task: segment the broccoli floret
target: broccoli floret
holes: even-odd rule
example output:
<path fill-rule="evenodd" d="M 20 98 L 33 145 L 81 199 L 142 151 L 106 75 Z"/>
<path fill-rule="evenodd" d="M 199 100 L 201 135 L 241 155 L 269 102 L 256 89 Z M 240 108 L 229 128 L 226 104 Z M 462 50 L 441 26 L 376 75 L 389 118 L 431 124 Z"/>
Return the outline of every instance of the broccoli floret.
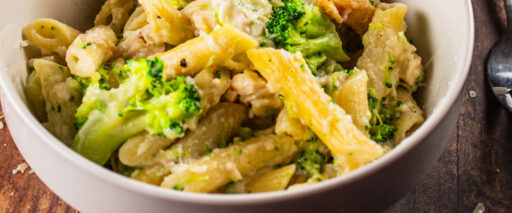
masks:
<path fill-rule="evenodd" d="M 84 156 L 99 164 L 104 164 L 115 150 L 126 140 L 130 137 L 145 130 L 171 139 L 184 136 L 185 130 L 184 123 L 189 119 L 201 113 L 199 91 L 183 77 L 168 80 L 161 76 L 164 68 L 163 62 L 159 58 L 149 59 L 128 60 L 122 69 L 128 76 L 118 87 L 107 90 L 101 89 L 98 81 L 89 85 L 81 105 L 75 115 L 79 131 L 71 147 Z"/>
<path fill-rule="evenodd" d="M 371 139 L 377 142 L 383 143 L 392 140 L 397 129 L 393 122 L 400 119 L 401 115 L 398 109 L 402 104 L 401 102 L 398 102 L 393 105 L 389 106 L 386 102 L 386 97 L 379 99 L 375 96 L 375 89 L 370 89 L 368 94 L 369 108 L 372 115 L 369 126 L 367 128 L 371 136 Z"/>
<path fill-rule="evenodd" d="M 320 145 L 315 135 L 314 137 L 309 140 L 305 141 L 301 141 L 299 144 L 299 150 L 294 158 L 292 162 L 296 164 L 298 169 L 305 171 L 309 178 L 316 174 L 320 174 L 321 167 L 326 163 L 327 159 L 326 155 L 320 151 L 319 147 Z"/>
<path fill-rule="evenodd" d="M 117 88 L 122 81 L 127 77 L 126 73 L 121 69 L 119 69 L 116 63 L 114 62 L 108 64 L 102 64 L 97 71 L 90 77 L 86 78 L 77 76 L 72 77 L 79 83 L 83 90 L 84 95 L 90 84 L 98 84 L 98 87 L 103 90 L 109 90 L 113 88 Z"/>
<path fill-rule="evenodd" d="M 331 22 L 330 18 L 317 7 L 313 5 L 307 5 L 301 0 L 283 0 L 283 6 L 274 7 L 270 20 L 266 23 L 268 37 L 273 40 L 277 47 L 285 49 L 293 53 L 298 51 L 302 53 L 314 75 L 318 67 L 322 65 L 329 59 L 339 62 L 344 62 L 350 60 L 343 50 L 342 46 L 342 42 L 336 30 L 335 25 Z"/>

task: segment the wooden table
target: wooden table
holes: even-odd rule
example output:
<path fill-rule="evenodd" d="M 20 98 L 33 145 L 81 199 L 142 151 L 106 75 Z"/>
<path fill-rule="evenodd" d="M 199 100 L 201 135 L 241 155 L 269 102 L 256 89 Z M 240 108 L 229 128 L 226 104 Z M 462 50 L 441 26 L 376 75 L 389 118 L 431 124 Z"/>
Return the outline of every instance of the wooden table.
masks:
<path fill-rule="evenodd" d="M 488 86 L 484 75 L 485 61 L 488 52 L 503 31 L 506 24 L 503 4 L 503 0 L 473 0 L 476 22 L 476 37 L 474 57 L 469 76 L 463 92 L 464 100 L 457 128 L 453 135 L 447 148 L 438 162 L 419 185 L 409 194 L 396 204 L 388 209 L 388 212 L 471 212 L 478 203 L 483 203 L 486 209 L 492 212 L 512 212 L 512 114 L 506 111 L 495 99 Z M 55 195 L 28 169 L 25 173 L 13 175 L 12 172 L 23 160 L 11 138 L 7 129 L 2 129 L 0 135 L 0 212 L 71 212 L 75 211 Z M 474 91 L 477 97 L 470 97 L 469 92 Z"/>

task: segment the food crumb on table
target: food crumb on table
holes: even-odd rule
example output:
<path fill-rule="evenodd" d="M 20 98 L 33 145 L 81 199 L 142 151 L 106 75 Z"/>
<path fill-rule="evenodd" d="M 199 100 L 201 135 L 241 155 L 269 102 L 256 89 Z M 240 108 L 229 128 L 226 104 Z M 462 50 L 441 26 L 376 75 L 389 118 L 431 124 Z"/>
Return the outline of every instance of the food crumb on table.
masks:
<path fill-rule="evenodd" d="M 24 172 L 28 167 L 29 166 L 25 163 L 22 163 L 18 165 L 17 168 L 12 171 L 13 176 L 14 175 L 18 173 L 19 172 L 24 173 Z"/>
<path fill-rule="evenodd" d="M 3 129 L 4 129 L 4 124 L 1 120 L 0 122 L 0 130 Z"/>
<path fill-rule="evenodd" d="M 478 203 L 474 210 L 473 209 L 473 213 L 484 213 L 485 211 L 485 207 L 483 203 Z"/>
<path fill-rule="evenodd" d="M 472 90 L 469 91 L 469 96 L 472 98 L 476 98 L 477 96 L 477 95 L 476 91 Z"/>
<path fill-rule="evenodd" d="M 11 191 L 10 196 L 13 196 L 14 194 L 14 192 L 12 192 Z"/>

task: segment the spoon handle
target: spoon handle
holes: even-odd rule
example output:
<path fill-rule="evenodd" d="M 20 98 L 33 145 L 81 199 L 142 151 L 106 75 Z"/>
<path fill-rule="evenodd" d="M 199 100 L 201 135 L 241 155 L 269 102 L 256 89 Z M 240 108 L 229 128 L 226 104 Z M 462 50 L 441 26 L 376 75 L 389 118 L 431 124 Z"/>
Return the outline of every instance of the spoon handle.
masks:
<path fill-rule="evenodd" d="M 508 26 L 509 30 L 512 30 L 512 0 L 505 0 L 506 14 L 507 12 Z"/>

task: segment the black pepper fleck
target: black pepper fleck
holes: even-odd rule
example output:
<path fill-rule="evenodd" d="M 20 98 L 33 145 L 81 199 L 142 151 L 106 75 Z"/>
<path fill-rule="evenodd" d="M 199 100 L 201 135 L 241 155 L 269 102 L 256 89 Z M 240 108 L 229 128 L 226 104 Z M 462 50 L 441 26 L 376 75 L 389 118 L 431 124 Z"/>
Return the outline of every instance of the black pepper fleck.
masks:
<path fill-rule="evenodd" d="M 187 63 L 185 59 L 182 59 L 180 62 L 180 66 L 184 68 L 187 67 Z"/>

